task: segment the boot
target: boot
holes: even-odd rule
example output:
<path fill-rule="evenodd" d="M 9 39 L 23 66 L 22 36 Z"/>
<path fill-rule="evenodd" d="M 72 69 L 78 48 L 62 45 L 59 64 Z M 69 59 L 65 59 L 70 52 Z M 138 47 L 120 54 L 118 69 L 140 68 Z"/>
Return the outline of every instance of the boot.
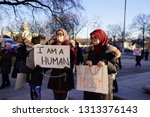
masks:
<path fill-rule="evenodd" d="M 6 86 L 2 84 L 0 88 L 0 89 L 4 89 Z"/>
<path fill-rule="evenodd" d="M 8 83 L 7 82 L 6 87 L 11 85 L 9 84 L 11 83 Z"/>

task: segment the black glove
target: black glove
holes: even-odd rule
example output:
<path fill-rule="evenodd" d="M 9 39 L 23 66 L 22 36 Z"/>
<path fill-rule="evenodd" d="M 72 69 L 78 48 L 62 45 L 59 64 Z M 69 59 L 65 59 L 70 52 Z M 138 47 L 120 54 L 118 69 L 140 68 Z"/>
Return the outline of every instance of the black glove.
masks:
<path fill-rule="evenodd" d="M 67 73 L 70 73 L 70 69 L 68 67 L 64 67 L 64 71 Z"/>
<path fill-rule="evenodd" d="M 41 71 L 43 69 L 38 65 L 37 64 L 34 70 L 39 71 Z"/>

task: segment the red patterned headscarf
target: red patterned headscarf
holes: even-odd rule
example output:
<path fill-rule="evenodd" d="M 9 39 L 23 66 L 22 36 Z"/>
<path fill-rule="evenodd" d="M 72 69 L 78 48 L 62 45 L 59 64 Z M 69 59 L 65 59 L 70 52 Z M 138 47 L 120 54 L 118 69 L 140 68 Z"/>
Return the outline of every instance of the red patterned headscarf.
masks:
<path fill-rule="evenodd" d="M 95 55 L 99 55 L 105 48 L 105 47 L 108 43 L 108 37 L 106 33 L 102 30 L 100 29 L 96 29 L 98 30 L 95 30 L 89 34 L 91 35 L 89 36 L 93 35 L 97 36 L 100 42 L 98 45 L 94 46 L 94 51 L 93 51 Z"/>

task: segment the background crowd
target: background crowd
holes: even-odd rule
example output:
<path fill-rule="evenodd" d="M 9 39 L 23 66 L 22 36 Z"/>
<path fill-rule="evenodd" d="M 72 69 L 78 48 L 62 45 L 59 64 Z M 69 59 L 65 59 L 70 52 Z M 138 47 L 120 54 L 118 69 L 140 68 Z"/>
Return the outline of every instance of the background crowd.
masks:
<path fill-rule="evenodd" d="M 25 41 L 21 41 L 17 47 L 15 57 L 14 64 L 12 64 L 13 53 L 11 48 L 9 44 L 5 44 L 5 46 L 1 51 L 1 57 L 0 62 L 2 79 L 2 83 L 0 89 L 2 89 L 11 85 L 9 78 L 10 74 L 12 78 L 18 78 L 17 74 L 20 73 L 25 74 L 26 78 L 26 80 L 29 84 L 30 94 L 32 100 L 40 100 L 41 98 L 41 92 L 43 76 L 43 73 L 50 69 L 52 71 L 49 75 L 49 80 L 47 84 L 47 88 L 53 90 L 54 99 L 57 100 L 64 100 L 68 99 L 68 92 L 75 88 L 74 75 L 75 72 L 76 74 L 76 65 L 87 65 L 90 67 L 93 65 L 98 65 L 96 66 L 100 67 L 104 65 L 107 65 L 108 69 L 108 90 L 109 88 L 108 94 L 96 93 L 92 92 L 84 91 L 84 99 L 87 100 L 105 100 L 103 99 L 112 100 L 113 98 L 113 91 L 117 92 L 118 91 L 116 77 L 118 70 L 122 68 L 121 63 L 121 52 L 118 48 L 114 46 L 109 44 L 109 40 L 107 35 L 102 29 L 98 29 L 93 31 L 90 33 L 91 41 L 91 45 L 88 50 L 87 56 L 86 59 L 83 55 L 82 49 L 79 47 L 79 43 L 75 40 L 73 39 L 69 39 L 68 33 L 65 29 L 60 28 L 56 32 L 52 38 L 47 42 L 43 42 L 43 38 L 42 40 L 39 36 L 35 37 L 32 37 L 31 42 L 32 46 L 29 50 L 24 42 Z M 39 66 L 35 66 L 34 59 L 34 45 L 37 45 L 35 44 L 56 45 L 65 45 L 70 46 L 70 68 L 64 67 L 63 69 L 57 68 L 46 68 L 46 69 Z M 149 51 L 145 51 L 145 60 L 148 60 Z M 141 66 L 140 62 L 138 60 L 136 56 L 136 62 L 137 60 L 136 66 Z M 12 68 L 12 73 L 11 71 Z"/>

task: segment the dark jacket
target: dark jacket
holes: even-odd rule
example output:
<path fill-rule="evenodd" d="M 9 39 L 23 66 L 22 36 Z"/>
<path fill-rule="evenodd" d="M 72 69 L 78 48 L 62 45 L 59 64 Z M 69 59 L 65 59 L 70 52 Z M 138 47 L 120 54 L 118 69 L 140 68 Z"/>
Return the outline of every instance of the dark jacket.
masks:
<path fill-rule="evenodd" d="M 70 61 L 71 65 L 70 68 L 58 69 L 60 68 L 54 68 L 52 69 L 48 84 L 48 88 L 51 89 L 58 91 L 67 91 L 72 89 L 73 87 L 74 89 L 74 84 L 73 73 L 73 69 L 74 65 L 75 55 L 74 50 L 73 52 L 71 48 L 70 50 Z M 68 40 L 67 40 L 63 43 L 61 44 L 63 45 L 70 45 Z M 55 42 L 51 45 L 56 45 L 56 42 Z"/>
<path fill-rule="evenodd" d="M 99 61 L 104 61 L 105 63 L 108 67 L 108 74 L 116 73 L 118 71 L 118 67 L 119 63 L 118 58 L 114 57 L 116 56 L 111 53 L 106 53 L 107 48 L 108 50 L 107 46 L 106 46 L 104 51 L 99 55 L 94 55 L 91 49 L 91 52 L 90 50 L 87 60 L 91 60 L 94 66 L 95 64 L 96 66 Z"/>
<path fill-rule="evenodd" d="M 0 62 L 1 66 L 1 73 L 4 73 L 9 74 L 11 72 L 12 60 L 12 53 L 11 49 L 3 49 L 1 52 L 1 58 Z"/>
<path fill-rule="evenodd" d="M 76 65 L 82 64 L 84 60 L 83 61 L 83 56 L 82 51 L 80 47 L 77 47 L 76 50 Z"/>
<path fill-rule="evenodd" d="M 26 46 L 23 42 L 23 44 L 19 44 L 16 51 L 16 58 L 13 69 L 12 74 L 11 73 L 12 78 L 16 78 L 17 77 L 17 73 L 24 73 L 22 69 L 25 69 L 26 61 L 27 55 L 28 57 L 28 52 L 26 48 Z"/>
<path fill-rule="evenodd" d="M 14 72 L 15 72 L 17 73 L 15 74 L 20 73 L 22 72 L 20 68 L 21 65 L 19 64 L 24 64 L 25 65 L 26 64 L 26 60 L 28 53 L 27 48 L 26 50 L 26 45 L 24 44 L 20 44 L 17 49 L 16 51 L 17 51 L 15 64 L 14 65 Z"/>
<path fill-rule="evenodd" d="M 43 71 L 41 67 L 37 66 L 36 65 L 35 69 L 32 70 L 31 68 L 30 71 L 27 75 L 27 82 L 28 82 L 32 85 L 37 86 L 41 86 L 42 85 L 43 77 L 42 71 Z"/>

